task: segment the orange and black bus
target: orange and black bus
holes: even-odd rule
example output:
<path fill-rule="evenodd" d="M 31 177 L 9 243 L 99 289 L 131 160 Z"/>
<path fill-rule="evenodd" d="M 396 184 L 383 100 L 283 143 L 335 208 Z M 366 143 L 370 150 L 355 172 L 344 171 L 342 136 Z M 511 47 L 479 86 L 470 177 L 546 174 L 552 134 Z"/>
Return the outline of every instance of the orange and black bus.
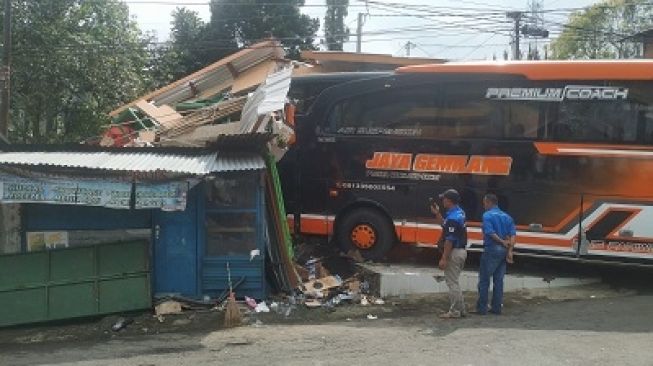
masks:
<path fill-rule="evenodd" d="M 428 199 L 449 188 L 458 189 L 469 222 L 468 233 L 471 248 L 480 248 L 482 241 L 480 226 L 482 196 L 489 192 L 498 194 L 500 206 L 513 216 L 518 226 L 516 252 L 636 261 L 653 261 L 653 96 L 653 61 L 630 60 L 626 61 L 563 61 L 454 63 L 403 67 L 392 73 L 340 81 L 322 91 L 306 112 L 296 117 L 296 143 L 280 163 L 287 208 L 295 231 L 310 235 L 328 235 L 344 250 L 359 249 L 365 258 L 380 259 L 396 243 L 436 246 L 442 228 L 433 222 Z"/>

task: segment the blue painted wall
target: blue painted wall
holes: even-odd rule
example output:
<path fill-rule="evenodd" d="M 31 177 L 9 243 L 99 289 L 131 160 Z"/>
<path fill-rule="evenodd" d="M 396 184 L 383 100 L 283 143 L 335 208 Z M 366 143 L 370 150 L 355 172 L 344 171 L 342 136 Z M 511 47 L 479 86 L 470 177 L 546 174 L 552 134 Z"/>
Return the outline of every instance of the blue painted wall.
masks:
<path fill-rule="evenodd" d="M 236 210 L 256 213 L 257 221 L 257 240 L 261 255 L 250 261 L 249 255 L 209 257 L 205 255 L 205 218 L 206 212 L 204 185 L 200 184 L 188 192 L 187 207 L 185 211 L 165 212 L 158 210 L 128 210 L 66 205 L 34 204 L 25 204 L 23 214 L 23 231 L 72 230 L 108 230 L 145 228 L 154 230 L 151 250 L 153 269 L 153 293 L 163 295 L 172 293 L 197 298 L 207 295 L 215 296 L 229 288 L 226 264 L 230 264 L 233 283 L 242 277 L 246 279 L 236 292 L 238 297 L 248 296 L 259 299 L 267 297 L 264 256 L 265 252 L 263 185 L 257 185 L 255 206 Z M 247 173 L 253 179 L 258 179 L 258 173 Z M 226 214 L 234 210 L 216 210 Z"/>
<path fill-rule="evenodd" d="M 201 293 L 199 283 L 199 263 L 202 254 L 198 250 L 198 200 L 203 196 L 199 194 L 200 188 L 196 187 L 188 192 L 186 211 L 165 212 L 158 210 L 154 212 L 153 220 L 154 224 L 154 246 L 153 250 L 154 258 L 154 291 L 155 295 L 174 294 L 179 294 L 190 297 L 199 297 Z"/>

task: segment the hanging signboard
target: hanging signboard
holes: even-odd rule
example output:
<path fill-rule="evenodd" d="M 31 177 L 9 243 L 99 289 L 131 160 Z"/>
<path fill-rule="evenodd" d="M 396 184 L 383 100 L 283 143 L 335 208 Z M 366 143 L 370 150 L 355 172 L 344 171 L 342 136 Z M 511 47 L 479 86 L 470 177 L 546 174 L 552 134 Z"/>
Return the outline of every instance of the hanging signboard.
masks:
<path fill-rule="evenodd" d="M 130 208 L 131 184 L 118 182 L 84 181 L 77 182 L 62 180 L 33 180 L 26 178 L 7 175 L 0 175 L 0 201 L 8 203 L 40 203 L 81 205 L 117 208 Z"/>
<path fill-rule="evenodd" d="M 99 206 L 113 208 L 129 208 L 132 188 L 130 183 L 81 181 L 77 185 L 77 204 L 91 206 Z"/>
<path fill-rule="evenodd" d="M 72 181 L 61 179 L 32 179 L 6 174 L 0 174 L 0 201 L 6 203 L 34 203 L 65 204 L 127 209 L 131 208 L 132 188 L 133 183 L 95 180 L 84 180 Z M 191 182 L 185 181 L 170 182 L 150 184 L 146 183 L 136 183 L 134 207 L 138 209 L 160 209 L 170 211 L 185 210 L 188 190 Z"/>
<path fill-rule="evenodd" d="M 135 196 L 135 208 L 140 209 L 159 208 L 165 211 L 185 210 L 188 188 L 188 182 L 171 182 L 160 184 L 137 184 Z"/>
<path fill-rule="evenodd" d="M 2 194 L 2 201 L 7 203 L 28 202 L 68 204 L 74 204 L 76 200 L 75 192 L 77 187 L 75 183 L 69 182 L 64 182 L 32 181 L 20 178 L 3 179 L 0 183 Z"/>

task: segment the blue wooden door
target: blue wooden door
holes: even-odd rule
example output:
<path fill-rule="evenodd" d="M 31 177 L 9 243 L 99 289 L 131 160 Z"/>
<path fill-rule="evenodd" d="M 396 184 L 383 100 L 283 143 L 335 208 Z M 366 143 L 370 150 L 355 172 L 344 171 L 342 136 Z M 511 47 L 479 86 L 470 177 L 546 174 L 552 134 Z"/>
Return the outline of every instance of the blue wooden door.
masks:
<path fill-rule="evenodd" d="M 205 183 L 204 188 L 205 198 L 202 203 L 199 217 L 203 217 L 202 244 L 202 295 L 216 296 L 229 289 L 228 262 L 231 273 L 231 277 L 237 297 L 247 296 L 258 299 L 266 298 L 264 262 L 265 255 L 264 244 L 263 208 L 261 171 L 235 174 L 223 174 Z"/>
<path fill-rule="evenodd" d="M 186 296 L 195 297 L 199 295 L 198 286 L 198 246 L 197 223 L 197 196 L 195 190 L 190 190 L 188 197 L 186 211 L 172 212 L 157 211 L 154 216 L 154 284 L 155 295 L 170 294 L 180 294 Z"/>

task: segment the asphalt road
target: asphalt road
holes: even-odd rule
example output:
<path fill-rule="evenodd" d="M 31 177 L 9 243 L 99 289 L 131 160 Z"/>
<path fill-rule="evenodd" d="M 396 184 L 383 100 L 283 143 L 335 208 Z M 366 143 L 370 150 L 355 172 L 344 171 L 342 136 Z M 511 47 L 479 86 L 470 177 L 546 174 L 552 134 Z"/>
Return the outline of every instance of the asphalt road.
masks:
<path fill-rule="evenodd" d="M 370 365 L 588 365 L 653 365 L 653 295 L 649 292 L 616 291 L 606 296 L 595 296 L 585 290 L 578 293 L 575 300 L 542 298 L 537 301 L 520 301 L 515 297 L 503 316 L 471 316 L 465 319 L 444 321 L 437 319 L 435 310 L 424 309 L 402 316 L 386 316 L 381 312 L 375 321 L 362 316 L 348 320 L 317 324 L 284 324 L 252 326 L 206 333 L 153 335 L 116 339 L 98 342 L 77 341 L 48 344 L 17 345 L 0 349 L 0 365 L 132 365 L 136 366 L 193 365 Z"/>

